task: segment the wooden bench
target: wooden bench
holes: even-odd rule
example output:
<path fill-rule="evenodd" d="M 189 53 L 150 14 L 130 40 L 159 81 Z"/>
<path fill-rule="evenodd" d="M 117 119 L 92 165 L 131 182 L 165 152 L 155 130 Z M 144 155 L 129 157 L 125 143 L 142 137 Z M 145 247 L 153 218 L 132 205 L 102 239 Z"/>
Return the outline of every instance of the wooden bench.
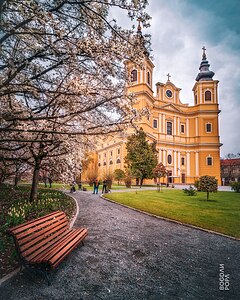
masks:
<path fill-rule="evenodd" d="M 57 267 L 62 260 L 81 242 L 83 243 L 83 239 L 87 236 L 88 232 L 86 228 L 69 229 L 69 222 L 64 212 L 57 211 L 44 216 L 14 227 L 9 229 L 8 228 L 8 233 L 14 237 L 14 241 L 20 258 L 21 266 L 27 266 L 31 265 L 38 266 L 44 266 L 45 274 L 49 285 L 50 283 L 47 273 L 49 269 Z"/>

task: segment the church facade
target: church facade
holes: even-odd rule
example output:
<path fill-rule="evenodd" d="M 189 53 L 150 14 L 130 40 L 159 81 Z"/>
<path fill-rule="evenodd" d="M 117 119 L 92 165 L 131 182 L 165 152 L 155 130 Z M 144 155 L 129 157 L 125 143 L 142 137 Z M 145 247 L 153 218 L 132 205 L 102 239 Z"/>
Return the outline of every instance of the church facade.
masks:
<path fill-rule="evenodd" d="M 201 175 L 208 175 L 215 176 L 219 184 L 221 183 L 220 170 L 220 153 L 219 124 L 218 116 L 220 112 L 218 101 L 218 80 L 213 80 L 214 73 L 208 69 L 210 66 L 207 60 L 205 49 L 203 46 L 203 52 L 202 59 L 193 89 L 194 105 L 190 106 L 180 101 L 180 89 L 171 82 L 169 73 L 166 83 L 157 82 L 156 87 L 155 96 L 152 82 L 154 66 L 151 60 L 146 56 L 143 68 L 136 68 L 130 63 L 126 64 L 131 75 L 131 84 L 127 87 L 128 93 L 134 93 L 136 97 L 135 109 L 140 109 L 147 108 L 150 113 L 137 122 L 138 128 L 142 127 L 147 136 L 149 142 L 157 141 L 158 161 L 163 163 L 168 172 L 168 176 L 166 180 L 170 183 L 185 184 L 193 184 Z M 134 132 L 130 129 L 128 133 L 122 138 L 115 136 L 99 145 L 96 155 L 97 160 L 98 176 L 103 179 L 104 175 L 117 169 L 124 169 L 124 158 L 126 155 L 126 149 L 125 147 L 127 135 Z"/>

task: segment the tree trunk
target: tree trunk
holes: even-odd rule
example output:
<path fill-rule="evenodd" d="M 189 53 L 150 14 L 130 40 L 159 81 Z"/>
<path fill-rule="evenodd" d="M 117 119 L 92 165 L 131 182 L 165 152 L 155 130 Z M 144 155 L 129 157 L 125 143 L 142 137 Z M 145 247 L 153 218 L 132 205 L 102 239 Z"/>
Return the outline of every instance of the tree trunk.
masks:
<path fill-rule="evenodd" d="M 30 202 L 32 202 L 36 200 L 37 198 L 38 187 L 39 179 L 39 174 L 41 163 L 41 159 L 39 158 L 38 157 L 35 161 L 35 165 L 33 175 L 31 191 L 30 198 Z"/>
<path fill-rule="evenodd" d="M 15 175 L 14 182 L 14 186 L 16 187 L 17 186 L 19 181 L 20 181 L 20 176 L 19 175 Z"/>
<path fill-rule="evenodd" d="M 45 176 L 43 179 L 45 188 L 47 188 L 47 178 Z"/>
<path fill-rule="evenodd" d="M 141 178 L 140 181 L 140 189 L 142 187 L 144 178 Z"/>
<path fill-rule="evenodd" d="M 209 191 L 207 191 L 207 202 L 209 199 Z"/>

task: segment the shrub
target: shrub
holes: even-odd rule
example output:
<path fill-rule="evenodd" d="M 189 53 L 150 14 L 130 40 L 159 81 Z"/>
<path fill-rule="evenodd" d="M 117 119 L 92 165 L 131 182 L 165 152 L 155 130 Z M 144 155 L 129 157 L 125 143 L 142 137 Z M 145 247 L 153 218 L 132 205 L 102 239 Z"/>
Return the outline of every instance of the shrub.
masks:
<path fill-rule="evenodd" d="M 231 189 L 238 193 L 240 193 L 240 182 L 232 182 L 231 185 Z"/>
<path fill-rule="evenodd" d="M 183 189 L 183 191 L 186 195 L 191 196 L 195 196 L 197 193 L 195 189 L 190 185 L 190 187 L 188 188 Z"/>
<path fill-rule="evenodd" d="M 131 188 L 132 180 L 131 176 L 130 175 L 126 175 L 125 179 L 124 182 L 125 180 L 125 185 L 127 188 Z"/>
<path fill-rule="evenodd" d="M 200 191 L 200 180 L 196 180 L 194 184 L 194 187 L 198 190 L 196 191 Z"/>

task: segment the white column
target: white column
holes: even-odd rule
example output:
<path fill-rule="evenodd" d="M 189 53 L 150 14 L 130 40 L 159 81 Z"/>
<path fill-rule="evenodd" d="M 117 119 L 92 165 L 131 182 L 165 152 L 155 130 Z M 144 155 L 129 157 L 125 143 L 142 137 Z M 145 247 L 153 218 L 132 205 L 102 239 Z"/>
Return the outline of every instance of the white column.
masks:
<path fill-rule="evenodd" d="M 189 137 L 189 120 L 187 117 L 186 122 L 186 136 Z"/>
<path fill-rule="evenodd" d="M 200 176 L 199 175 L 199 153 L 200 152 L 196 151 L 195 156 L 196 171 L 196 177 Z"/>
<path fill-rule="evenodd" d="M 166 133 L 166 129 L 165 118 L 165 114 L 163 114 L 163 120 L 162 129 L 162 133 Z"/>
<path fill-rule="evenodd" d="M 175 136 L 176 134 L 176 125 L 177 127 L 176 121 L 176 117 L 174 115 L 174 123 L 173 121 L 174 125 L 173 123 L 174 128 L 173 126 L 174 131 L 173 132 Z"/>
<path fill-rule="evenodd" d="M 181 118 L 177 117 L 177 134 L 179 137 L 180 133 L 180 119 Z"/>
<path fill-rule="evenodd" d="M 187 176 L 190 176 L 190 152 L 188 151 L 186 156 L 187 160 Z"/>
<path fill-rule="evenodd" d="M 214 97 L 213 102 L 216 103 L 217 103 L 217 93 L 216 84 L 214 87 Z"/>
<path fill-rule="evenodd" d="M 180 151 L 178 151 L 178 176 L 180 176 L 180 170 L 181 162 Z"/>
<path fill-rule="evenodd" d="M 162 133 L 162 123 L 161 125 L 162 121 L 162 115 L 163 114 L 159 113 L 159 133 Z"/>
<path fill-rule="evenodd" d="M 204 103 L 203 102 L 202 95 L 202 84 L 200 84 L 200 104 Z"/>
<path fill-rule="evenodd" d="M 163 150 L 163 154 L 162 152 L 163 156 L 163 165 L 166 166 L 166 150 Z"/>
<path fill-rule="evenodd" d="M 177 154 L 175 150 L 173 151 L 174 161 L 174 173 L 173 171 L 174 174 L 172 175 L 176 176 L 177 172 L 176 173 L 177 167 Z"/>
<path fill-rule="evenodd" d="M 162 162 L 162 149 L 160 147 L 159 152 L 159 163 Z"/>
<path fill-rule="evenodd" d="M 198 119 L 196 116 L 195 120 L 195 124 L 196 134 L 196 138 L 199 134 L 198 133 Z"/>

